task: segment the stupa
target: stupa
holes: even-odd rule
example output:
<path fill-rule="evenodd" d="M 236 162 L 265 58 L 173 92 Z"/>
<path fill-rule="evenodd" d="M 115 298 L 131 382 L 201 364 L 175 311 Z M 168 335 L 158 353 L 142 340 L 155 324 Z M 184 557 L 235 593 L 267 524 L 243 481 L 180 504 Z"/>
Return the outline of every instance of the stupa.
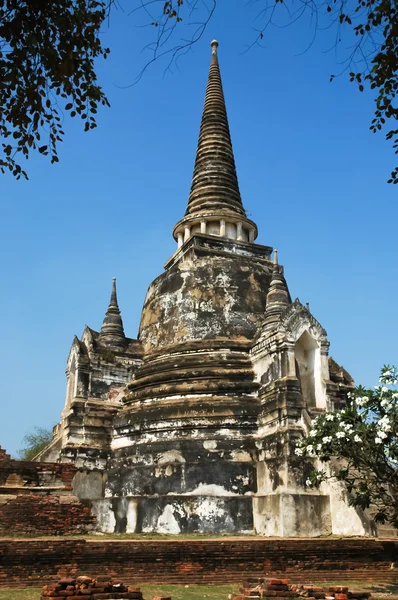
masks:
<path fill-rule="evenodd" d="M 185 215 L 172 229 L 178 248 L 166 263 L 164 272 L 150 284 L 144 303 L 137 340 L 126 337 L 113 281 L 110 303 L 100 332 L 86 327 L 80 340 L 75 336 L 68 359 L 66 403 L 52 442 L 39 456 L 41 460 L 71 462 L 81 469 L 73 481 L 76 495 L 91 506 L 100 529 L 107 532 L 216 533 L 254 533 L 271 536 L 366 535 L 372 529 L 369 519 L 348 505 L 344 488 L 323 485 L 319 491 L 305 485 L 314 462 L 294 454 L 297 441 L 306 434 L 312 419 L 323 411 L 343 406 L 354 382 L 346 370 L 330 358 L 326 331 L 299 300 L 292 301 L 276 249 L 256 243 L 258 225 L 246 216 L 239 189 L 217 53 L 218 42 L 214 41 L 192 183 Z"/>

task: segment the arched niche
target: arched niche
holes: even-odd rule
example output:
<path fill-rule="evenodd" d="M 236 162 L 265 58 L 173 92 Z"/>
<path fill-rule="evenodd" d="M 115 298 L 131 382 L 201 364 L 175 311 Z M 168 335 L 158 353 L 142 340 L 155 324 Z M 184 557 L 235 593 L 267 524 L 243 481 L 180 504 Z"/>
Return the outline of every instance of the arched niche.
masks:
<path fill-rule="evenodd" d="M 315 339 L 310 335 L 308 331 L 304 331 L 300 337 L 296 340 L 294 352 L 295 356 L 296 375 L 299 380 L 302 395 L 305 402 L 308 407 L 317 407 L 317 388 L 320 388 L 317 384 L 320 377 L 319 351 L 319 346 Z"/>

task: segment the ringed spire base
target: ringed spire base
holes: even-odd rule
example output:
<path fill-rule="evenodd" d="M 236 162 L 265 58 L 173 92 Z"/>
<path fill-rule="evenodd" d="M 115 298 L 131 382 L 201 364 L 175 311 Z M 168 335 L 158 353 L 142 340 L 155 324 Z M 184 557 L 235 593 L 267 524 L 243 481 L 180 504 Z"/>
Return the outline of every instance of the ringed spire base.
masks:
<path fill-rule="evenodd" d="M 243 205 L 239 188 L 220 71 L 217 51 L 219 43 L 215 39 L 211 43 L 212 52 L 209 73 L 191 188 L 186 211 L 184 218 L 175 225 L 173 235 L 180 246 L 196 233 L 211 235 L 253 243 L 258 233 L 256 224 L 247 218 Z"/>

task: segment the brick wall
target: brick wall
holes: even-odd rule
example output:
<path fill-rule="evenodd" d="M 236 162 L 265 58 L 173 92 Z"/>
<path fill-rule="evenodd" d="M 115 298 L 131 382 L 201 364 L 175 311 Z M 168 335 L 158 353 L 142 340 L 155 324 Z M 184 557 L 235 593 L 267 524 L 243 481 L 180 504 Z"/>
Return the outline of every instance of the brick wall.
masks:
<path fill-rule="evenodd" d="M 257 539 L 174 541 L 115 541 L 74 539 L 30 540 L 0 540 L 0 587 L 40 586 L 55 581 L 61 576 L 77 576 L 82 575 L 116 577 L 128 584 L 143 583 L 216 584 L 240 582 L 247 576 L 287 576 L 292 583 L 307 582 L 329 582 L 354 580 L 396 582 L 398 578 L 398 569 L 390 566 L 398 561 L 398 543 L 394 541 L 381 541 L 369 539 L 313 539 L 309 540 Z"/>
<path fill-rule="evenodd" d="M 0 495 L 13 493 L 17 494 L 30 493 L 33 488 L 43 488 L 40 490 L 34 489 L 35 493 L 47 494 L 56 492 L 62 494 L 72 490 L 71 484 L 74 476 L 78 469 L 71 464 L 53 463 L 13 460 L 0 446 Z"/>
<path fill-rule="evenodd" d="M 96 518 L 91 516 L 89 508 L 85 506 L 73 495 L 72 480 L 78 469 L 71 464 L 45 463 L 13 460 L 4 450 L 0 448 L 0 535 L 14 534 L 27 536 L 38 535 L 56 535 L 86 533 L 93 530 Z"/>
<path fill-rule="evenodd" d="M 73 497 L 37 496 L 32 495 L 28 496 L 18 496 L 6 503 L 0 505 L 0 535 L 8 535 L 11 531 L 13 535 L 36 535 L 49 536 L 85 533 L 94 529 L 95 518 L 91 516 L 91 512 L 89 508 L 82 505 L 78 500 Z"/>

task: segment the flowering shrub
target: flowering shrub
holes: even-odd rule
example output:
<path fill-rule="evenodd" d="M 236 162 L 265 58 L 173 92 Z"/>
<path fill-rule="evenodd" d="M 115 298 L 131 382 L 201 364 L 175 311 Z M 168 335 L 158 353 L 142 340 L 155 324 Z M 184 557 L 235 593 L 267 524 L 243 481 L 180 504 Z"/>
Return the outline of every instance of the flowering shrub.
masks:
<path fill-rule="evenodd" d="M 295 450 L 297 455 L 317 458 L 322 462 L 331 465 L 327 473 L 325 469 L 313 470 L 306 482 L 306 486 L 319 486 L 323 481 L 332 479 L 344 482 L 348 491 L 351 505 L 365 509 L 371 505 L 376 509 L 375 520 L 382 523 L 388 522 L 398 529 L 398 373 L 396 367 L 385 365 L 382 370 L 378 384 L 371 390 L 358 385 L 354 392 L 348 394 L 347 407 L 341 410 L 326 413 L 313 419 L 309 435 L 300 441 Z"/>

